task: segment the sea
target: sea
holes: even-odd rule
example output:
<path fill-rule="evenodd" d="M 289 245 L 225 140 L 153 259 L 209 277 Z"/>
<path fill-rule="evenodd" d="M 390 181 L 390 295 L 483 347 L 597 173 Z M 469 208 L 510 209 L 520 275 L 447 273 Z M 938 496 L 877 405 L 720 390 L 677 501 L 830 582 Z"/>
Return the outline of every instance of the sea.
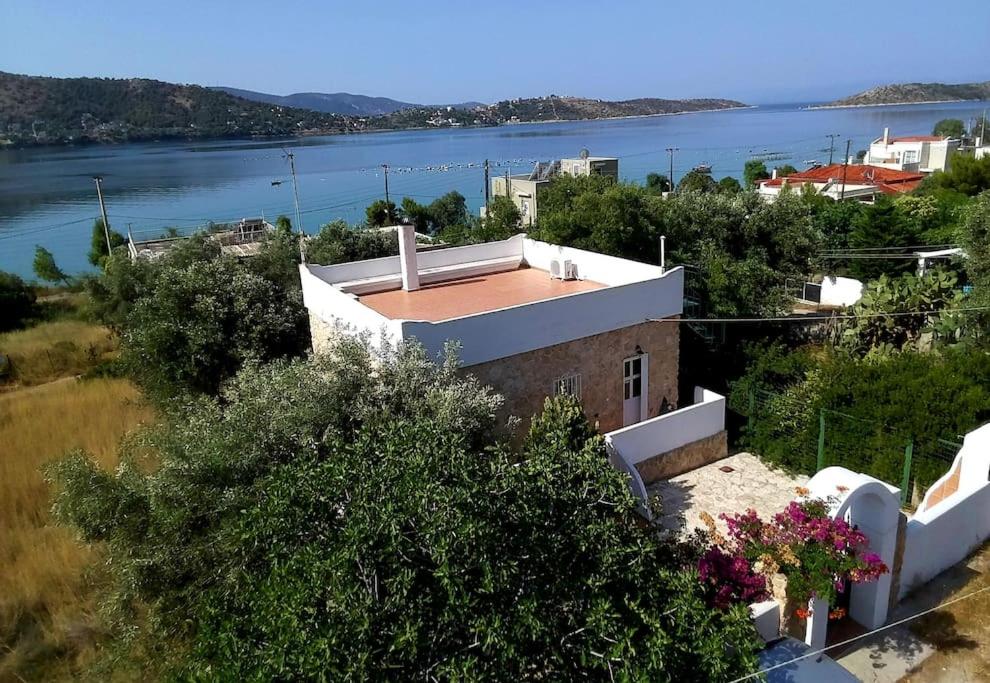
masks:
<path fill-rule="evenodd" d="M 956 118 L 968 121 L 985 112 L 988 102 L 962 102 L 832 109 L 811 109 L 807 103 L 765 105 L 736 110 L 607 120 L 518 124 L 487 128 L 457 128 L 282 139 L 194 142 L 160 142 L 0 150 L 0 268 L 31 279 L 35 245 L 50 249 L 62 269 L 75 275 L 91 269 L 86 259 L 94 219 L 100 215 L 94 176 L 103 177 L 103 191 L 111 228 L 138 238 L 158 236 L 171 227 L 187 234 L 207 225 L 254 217 L 294 216 L 293 188 L 287 153 L 294 154 L 302 228 L 310 234 L 334 218 L 359 223 L 369 202 L 384 197 L 386 164 L 389 197 L 398 203 L 406 195 L 424 204 L 454 189 L 464 194 L 473 213 L 484 204 L 484 163 L 487 158 L 492 176 L 529 172 L 538 161 L 575 157 L 584 149 L 597 156 L 619 157 L 621 179 L 641 182 L 650 171 L 669 174 L 672 157 L 675 181 L 697 165 L 711 165 L 713 177 L 740 177 L 746 160 L 763 159 L 769 168 L 787 163 L 799 169 L 844 158 L 847 142 L 853 156 L 889 127 L 892 135 L 928 134 L 939 119 Z"/>

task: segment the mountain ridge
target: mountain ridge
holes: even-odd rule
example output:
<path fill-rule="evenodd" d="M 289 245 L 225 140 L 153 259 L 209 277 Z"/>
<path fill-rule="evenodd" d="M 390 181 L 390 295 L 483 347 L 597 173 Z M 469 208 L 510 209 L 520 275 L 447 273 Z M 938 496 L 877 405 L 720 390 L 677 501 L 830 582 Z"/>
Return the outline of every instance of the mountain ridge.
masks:
<path fill-rule="evenodd" d="M 485 104 L 478 102 L 466 102 L 454 104 L 441 104 L 437 105 L 410 103 L 386 97 L 364 95 L 345 92 L 326 93 L 320 92 L 300 92 L 287 95 L 279 95 L 225 86 L 213 86 L 211 90 L 219 90 L 231 95 L 252 101 L 313 110 L 318 112 L 358 116 L 375 116 L 391 114 L 404 109 L 453 107 L 459 109 L 472 109 Z"/>

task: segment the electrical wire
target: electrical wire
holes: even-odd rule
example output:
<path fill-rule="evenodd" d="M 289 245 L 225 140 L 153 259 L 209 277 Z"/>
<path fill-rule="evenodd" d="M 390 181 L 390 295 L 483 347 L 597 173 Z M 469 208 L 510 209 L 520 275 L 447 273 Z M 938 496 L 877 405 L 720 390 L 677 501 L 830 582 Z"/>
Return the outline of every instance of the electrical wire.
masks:
<path fill-rule="evenodd" d="M 847 645 L 880 632 L 899 626 L 931 613 L 988 591 L 990 591 L 990 585 L 969 593 L 952 599 L 933 607 L 861 634 L 822 648 L 743 676 L 734 679 L 729 683 L 739 683 L 787 666 L 796 662 L 823 654 L 827 651 Z"/>
<path fill-rule="evenodd" d="M 703 318 L 664 318 L 660 319 L 646 318 L 646 322 L 675 323 L 749 323 L 772 322 L 810 322 L 834 320 L 898 317 L 909 316 L 947 314 L 962 312 L 985 311 L 990 310 L 990 306 L 982 306 L 980 307 L 965 307 L 946 309 L 939 311 L 925 311 L 921 310 L 884 313 L 860 314 L 805 315 L 799 314 L 788 316 L 765 317 Z"/>

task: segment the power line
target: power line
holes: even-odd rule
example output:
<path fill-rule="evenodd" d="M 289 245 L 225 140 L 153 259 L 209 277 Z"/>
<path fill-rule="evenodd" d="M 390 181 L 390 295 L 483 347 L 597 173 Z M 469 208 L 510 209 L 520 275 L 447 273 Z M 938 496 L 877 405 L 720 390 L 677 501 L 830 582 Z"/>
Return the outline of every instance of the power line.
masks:
<path fill-rule="evenodd" d="M 866 314 L 845 314 L 811 315 L 794 314 L 789 316 L 714 318 L 666 318 L 658 319 L 648 318 L 646 322 L 675 323 L 749 323 L 772 322 L 807 322 L 852 319 L 895 317 L 978 311 L 985 311 L 990 310 L 990 306 L 974 307 L 949 308 L 938 311 L 930 310 L 922 310 Z"/>
<path fill-rule="evenodd" d="M 729 683 L 739 683 L 760 676 L 769 672 L 809 658 L 819 656 L 827 651 L 847 645 L 880 632 L 902 625 L 926 615 L 985 592 L 990 591 L 990 585 L 969 593 L 952 599 L 930 608 L 888 624 L 836 643 L 777 664 L 734 679 Z"/>

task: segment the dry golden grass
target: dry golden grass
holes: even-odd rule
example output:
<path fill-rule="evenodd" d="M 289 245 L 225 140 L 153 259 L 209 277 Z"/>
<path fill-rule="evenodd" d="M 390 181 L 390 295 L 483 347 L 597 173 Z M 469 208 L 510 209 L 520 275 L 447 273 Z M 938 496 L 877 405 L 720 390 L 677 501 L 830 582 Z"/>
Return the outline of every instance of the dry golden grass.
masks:
<path fill-rule="evenodd" d="M 97 379 L 86 381 L 67 379 L 55 383 L 0 394 L 0 680 L 24 678 L 47 679 L 71 675 L 92 643 L 96 620 L 92 585 L 85 575 L 94 560 L 95 551 L 78 543 L 69 530 L 54 526 L 49 514 L 49 491 L 40 468 L 74 448 L 86 449 L 103 467 L 112 468 L 117 464 L 117 446 L 123 434 L 154 416 L 132 383 L 119 379 Z"/>
<path fill-rule="evenodd" d="M 106 328 L 77 320 L 59 320 L 43 323 L 27 329 L 0 334 L 0 353 L 7 355 L 11 359 L 14 383 L 23 386 L 32 386 L 52 381 L 59 378 L 81 374 L 99 362 L 112 356 L 116 348 L 116 343 Z"/>

